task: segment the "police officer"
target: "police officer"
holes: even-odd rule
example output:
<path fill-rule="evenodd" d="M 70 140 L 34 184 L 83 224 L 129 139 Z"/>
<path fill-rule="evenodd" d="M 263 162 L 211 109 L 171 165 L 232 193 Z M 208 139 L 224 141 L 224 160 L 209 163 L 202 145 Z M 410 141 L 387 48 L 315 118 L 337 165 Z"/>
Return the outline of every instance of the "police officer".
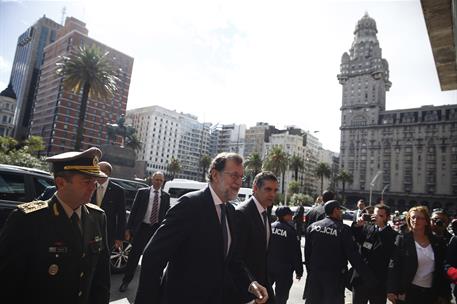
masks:
<path fill-rule="evenodd" d="M 36 201 L 19 205 L 17 209 L 11 213 L 0 235 L 0 284 L 2 291 L 2 303 L 69 303 L 73 304 L 96 303 L 109 303 L 110 276 L 109 269 L 109 254 L 106 235 L 106 219 L 104 211 L 95 205 L 88 204 L 95 190 L 97 177 L 107 177 L 99 168 L 98 161 L 101 157 L 101 151 L 94 147 L 82 152 L 68 152 L 50 157 L 46 160 L 52 163 L 55 183 L 58 191 L 48 201 Z"/>
<path fill-rule="evenodd" d="M 270 284 L 275 284 L 275 304 L 284 304 L 288 302 L 289 292 L 293 282 L 293 272 L 295 271 L 297 280 L 300 280 L 303 274 L 302 254 L 300 248 L 300 243 L 294 227 L 290 223 L 292 220 L 293 213 L 289 207 L 281 206 L 276 209 L 277 221 L 271 224 L 271 236 L 268 257 L 268 266 L 267 266 Z"/>
<path fill-rule="evenodd" d="M 347 270 L 348 259 L 351 264 L 364 279 L 368 286 L 372 286 L 377 283 L 366 264 L 364 264 L 360 255 L 357 250 L 356 244 L 349 227 L 342 222 L 342 211 L 339 202 L 334 199 L 325 203 L 324 208 L 326 218 L 316 222 L 307 228 L 306 234 L 305 251 L 305 264 L 307 271 L 307 276 L 304 297 L 307 304 L 344 304 L 345 274 Z"/>

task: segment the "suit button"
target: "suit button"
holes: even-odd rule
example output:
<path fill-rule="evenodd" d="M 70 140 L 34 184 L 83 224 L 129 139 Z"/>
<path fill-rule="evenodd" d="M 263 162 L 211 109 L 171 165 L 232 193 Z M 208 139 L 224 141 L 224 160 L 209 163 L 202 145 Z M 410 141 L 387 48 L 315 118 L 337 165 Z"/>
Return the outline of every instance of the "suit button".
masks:
<path fill-rule="evenodd" d="M 79 291 L 78 294 L 79 297 L 83 296 L 82 295 L 82 291 Z"/>

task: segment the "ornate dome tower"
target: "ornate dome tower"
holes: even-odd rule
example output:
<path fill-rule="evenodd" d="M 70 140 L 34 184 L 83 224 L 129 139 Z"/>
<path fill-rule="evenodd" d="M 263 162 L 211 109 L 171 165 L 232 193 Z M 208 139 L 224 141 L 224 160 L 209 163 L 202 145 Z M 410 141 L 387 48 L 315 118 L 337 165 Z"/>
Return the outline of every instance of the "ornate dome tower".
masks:
<path fill-rule="evenodd" d="M 340 72 L 337 76 L 340 83 L 343 87 L 342 109 L 342 127 L 349 126 L 377 124 L 379 111 L 385 110 L 385 94 L 391 86 L 389 79 L 388 61 L 382 58 L 382 52 L 377 37 L 377 29 L 375 20 L 366 13 L 358 22 L 354 31 L 354 40 L 348 54 L 346 51 L 342 56 L 340 68 Z"/>

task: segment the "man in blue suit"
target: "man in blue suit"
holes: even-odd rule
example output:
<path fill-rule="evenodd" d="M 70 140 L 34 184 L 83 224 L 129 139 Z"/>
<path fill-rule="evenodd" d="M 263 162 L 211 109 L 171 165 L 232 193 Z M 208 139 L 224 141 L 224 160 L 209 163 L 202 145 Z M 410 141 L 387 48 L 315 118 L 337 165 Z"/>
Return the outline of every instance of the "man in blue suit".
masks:
<path fill-rule="evenodd" d="M 207 304 L 223 304 L 236 303 L 235 294 L 235 285 L 242 290 L 249 290 L 256 295 L 258 303 L 264 303 L 269 298 L 266 289 L 255 281 L 251 281 L 243 264 L 234 254 L 237 240 L 233 224 L 234 208 L 228 202 L 236 198 L 242 183 L 243 169 L 243 158 L 236 153 L 220 153 L 212 162 L 209 169 L 209 185 L 205 189 L 187 194 L 179 198 L 178 203 L 168 211 L 163 222 L 149 242 L 143 254 L 142 266 L 139 284 L 135 304 L 157 303 L 178 304 L 184 303 Z"/>

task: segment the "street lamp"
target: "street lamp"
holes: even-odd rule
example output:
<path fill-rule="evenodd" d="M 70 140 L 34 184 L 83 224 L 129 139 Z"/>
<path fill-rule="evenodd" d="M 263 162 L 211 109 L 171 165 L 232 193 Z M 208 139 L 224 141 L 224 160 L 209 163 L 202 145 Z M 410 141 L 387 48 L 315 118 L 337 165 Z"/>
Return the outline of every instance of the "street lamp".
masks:
<path fill-rule="evenodd" d="M 374 186 L 374 184 L 377 179 L 383 172 L 384 171 L 378 170 L 376 174 L 373 178 L 370 183 L 370 187 L 369 200 L 369 204 L 371 207 L 372 203 L 372 189 Z"/>
<path fill-rule="evenodd" d="M 390 184 L 386 184 L 383 189 L 381 193 L 381 200 L 384 201 L 383 199 L 383 195 L 386 189 L 388 188 Z"/>

